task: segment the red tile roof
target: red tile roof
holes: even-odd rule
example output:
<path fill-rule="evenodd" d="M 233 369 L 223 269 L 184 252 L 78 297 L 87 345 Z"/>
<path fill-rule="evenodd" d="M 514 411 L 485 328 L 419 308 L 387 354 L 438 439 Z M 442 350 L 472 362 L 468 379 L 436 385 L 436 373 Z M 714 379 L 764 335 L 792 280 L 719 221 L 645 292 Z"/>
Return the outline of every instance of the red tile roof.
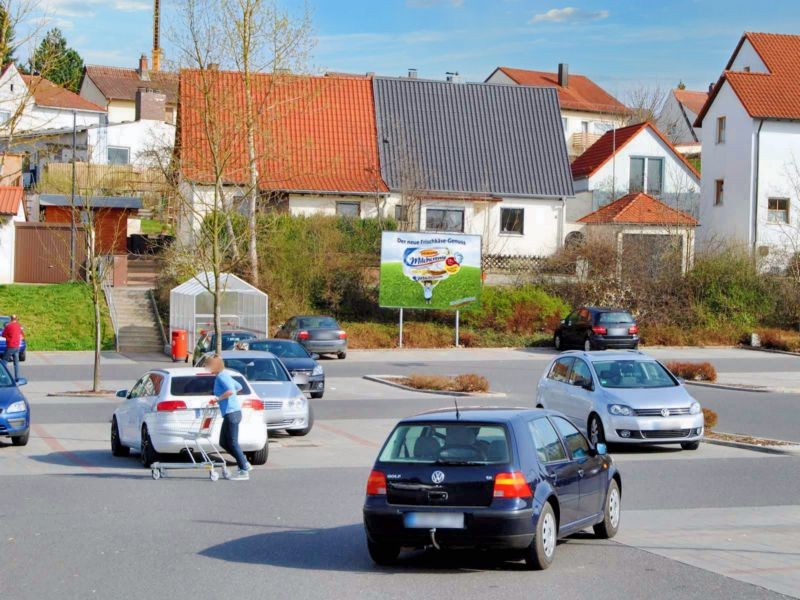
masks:
<path fill-rule="evenodd" d="M 252 94 L 258 123 L 256 140 L 260 188 L 295 191 L 374 193 L 388 191 L 380 175 L 372 80 L 359 78 L 317 77 L 298 76 L 276 80 L 268 75 L 255 75 L 252 84 Z M 225 182 L 243 184 L 249 179 L 244 125 L 244 85 L 240 72 L 184 70 L 180 76 L 180 103 L 178 129 L 178 149 L 183 177 L 199 183 L 213 183 L 215 172 L 211 149 L 216 148 Z M 209 98 L 210 109 L 206 110 L 204 98 Z"/>
<path fill-rule="evenodd" d="M 687 90 L 685 89 L 674 89 L 673 93 L 678 102 L 686 107 L 686 108 L 697 116 L 708 98 L 708 92 Z"/>
<path fill-rule="evenodd" d="M 97 87 L 104 96 L 111 100 L 121 100 L 134 101 L 137 89 L 145 87 L 159 91 L 167 95 L 167 104 L 177 104 L 178 77 L 176 73 L 161 71 L 150 71 L 147 79 L 143 79 L 137 69 L 92 65 L 87 65 L 84 72 L 84 77 L 88 77 Z"/>
<path fill-rule="evenodd" d="M 566 109 L 614 114 L 625 113 L 628 109 L 620 102 L 587 77 L 570 73 L 567 87 L 563 87 L 558 84 L 558 73 L 545 72 L 503 67 L 499 67 L 495 69 L 502 72 L 520 85 L 555 87 L 558 92 L 559 99 L 562 109 Z"/>
<path fill-rule="evenodd" d="M 59 86 L 52 82 L 39 76 L 24 75 L 20 74 L 33 95 L 36 105 L 43 107 L 83 110 L 89 111 L 106 112 L 106 109 L 87 100 L 79 95 Z"/>
<path fill-rule="evenodd" d="M 800 119 L 800 36 L 792 35 L 748 32 L 744 34 L 721 76 L 697 119 L 695 126 L 702 126 L 702 120 L 725 81 L 729 83 L 749 115 L 754 118 L 777 119 Z M 769 73 L 730 71 L 734 60 L 745 40 L 749 41 L 767 68 Z"/>
<path fill-rule="evenodd" d="M 649 122 L 645 122 L 628 126 L 607 132 L 574 161 L 571 166 L 573 178 L 580 179 L 593 175 L 630 141 L 645 129 L 650 128 L 685 166 L 699 179 L 700 175 L 695 168 L 653 124 Z"/>
<path fill-rule="evenodd" d="M 626 195 L 578 220 L 579 223 L 592 224 L 623 224 L 698 226 L 698 221 L 690 215 L 675 209 L 644 193 L 639 192 Z"/>
<path fill-rule="evenodd" d="M 23 200 L 24 196 L 24 192 L 22 187 L 0 186 L 0 215 L 5 215 L 16 216 L 19 210 L 20 204 Z"/>

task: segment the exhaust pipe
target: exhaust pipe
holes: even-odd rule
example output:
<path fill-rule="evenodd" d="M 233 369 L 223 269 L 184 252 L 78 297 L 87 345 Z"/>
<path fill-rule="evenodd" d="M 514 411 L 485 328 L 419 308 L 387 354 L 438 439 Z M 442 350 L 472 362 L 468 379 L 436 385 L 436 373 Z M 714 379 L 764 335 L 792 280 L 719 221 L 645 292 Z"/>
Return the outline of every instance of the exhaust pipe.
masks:
<path fill-rule="evenodd" d="M 431 541 L 434 548 L 438 551 L 442 550 L 441 549 L 435 538 L 436 528 L 431 528 L 430 531 Z"/>

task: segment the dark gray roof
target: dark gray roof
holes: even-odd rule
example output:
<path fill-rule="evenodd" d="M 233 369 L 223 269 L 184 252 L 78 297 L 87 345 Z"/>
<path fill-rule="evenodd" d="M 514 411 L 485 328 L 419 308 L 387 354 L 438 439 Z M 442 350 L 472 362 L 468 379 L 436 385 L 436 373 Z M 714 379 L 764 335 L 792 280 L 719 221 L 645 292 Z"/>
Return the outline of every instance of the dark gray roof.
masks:
<path fill-rule="evenodd" d="M 91 208 L 114 208 L 138 210 L 142 207 L 142 199 L 139 197 L 117 196 L 94 196 L 89 199 Z M 71 196 L 59 194 L 40 194 L 39 201 L 40 206 L 72 206 Z M 86 204 L 86 197 L 75 195 L 75 207 L 84 207 Z"/>
<path fill-rule="evenodd" d="M 572 179 L 556 90 L 552 88 L 470 83 L 454 83 L 402 78 L 375 77 L 373 82 L 382 176 L 391 190 L 411 189 L 441 192 L 560 197 L 573 195 Z"/>

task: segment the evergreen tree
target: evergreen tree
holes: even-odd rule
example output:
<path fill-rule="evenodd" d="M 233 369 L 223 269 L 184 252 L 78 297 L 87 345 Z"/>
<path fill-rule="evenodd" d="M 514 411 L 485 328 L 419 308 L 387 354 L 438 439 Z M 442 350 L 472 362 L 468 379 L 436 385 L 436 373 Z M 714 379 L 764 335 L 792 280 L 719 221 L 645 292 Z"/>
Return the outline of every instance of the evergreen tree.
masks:
<path fill-rule="evenodd" d="M 14 53 L 15 49 L 14 44 L 15 33 L 10 16 L 4 5 L 0 5 L 0 56 L 3 66 L 15 60 Z"/>
<path fill-rule="evenodd" d="M 83 60 L 77 51 L 67 46 L 67 42 L 60 29 L 54 28 L 47 33 L 45 37 L 35 51 L 29 62 L 30 71 L 72 91 L 77 92 L 81 79 L 84 65 Z"/>

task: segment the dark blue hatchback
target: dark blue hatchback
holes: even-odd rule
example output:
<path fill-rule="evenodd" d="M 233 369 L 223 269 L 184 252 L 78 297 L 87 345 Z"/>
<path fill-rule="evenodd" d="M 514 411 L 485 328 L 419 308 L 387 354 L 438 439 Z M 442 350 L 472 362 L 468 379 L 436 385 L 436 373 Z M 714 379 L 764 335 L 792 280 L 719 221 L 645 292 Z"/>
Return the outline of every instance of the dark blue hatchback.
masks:
<path fill-rule="evenodd" d="M 0 436 L 10 436 L 13 444 L 17 446 L 23 446 L 28 443 L 30 423 L 30 407 L 27 400 L 18 387 L 27 383 L 24 377 L 15 382 L 4 361 L 0 360 Z"/>
<path fill-rule="evenodd" d="M 602 443 L 596 448 L 560 413 L 544 410 L 471 408 L 424 413 L 399 422 L 383 447 L 369 477 L 363 514 L 369 552 L 376 564 L 391 564 L 398 558 L 401 548 L 476 549 L 512 551 L 532 568 L 545 569 L 553 562 L 557 539 L 592 526 L 597 537 L 612 538 L 619 528 L 621 501 L 621 476 Z"/>

